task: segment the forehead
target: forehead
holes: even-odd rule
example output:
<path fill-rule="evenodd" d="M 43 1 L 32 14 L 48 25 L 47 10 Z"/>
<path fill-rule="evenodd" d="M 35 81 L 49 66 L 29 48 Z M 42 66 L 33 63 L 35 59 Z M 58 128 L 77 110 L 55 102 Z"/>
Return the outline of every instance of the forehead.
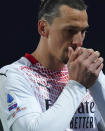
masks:
<path fill-rule="evenodd" d="M 66 26 L 72 26 L 82 28 L 84 28 L 88 26 L 88 18 L 86 10 L 81 10 L 83 11 L 75 9 L 74 9 L 68 6 L 64 5 L 62 6 L 61 6 L 59 10 L 60 10 L 60 17 L 55 18 L 54 22 L 59 26 L 65 27 Z"/>

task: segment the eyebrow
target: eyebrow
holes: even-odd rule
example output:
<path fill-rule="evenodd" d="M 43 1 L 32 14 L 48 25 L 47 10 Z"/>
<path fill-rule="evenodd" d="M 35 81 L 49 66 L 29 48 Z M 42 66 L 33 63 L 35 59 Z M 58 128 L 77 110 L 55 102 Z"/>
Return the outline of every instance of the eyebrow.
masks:
<path fill-rule="evenodd" d="M 89 25 L 83 28 L 84 27 L 72 26 L 74 25 L 70 25 L 65 27 L 67 29 L 80 30 L 87 30 L 89 27 Z"/>

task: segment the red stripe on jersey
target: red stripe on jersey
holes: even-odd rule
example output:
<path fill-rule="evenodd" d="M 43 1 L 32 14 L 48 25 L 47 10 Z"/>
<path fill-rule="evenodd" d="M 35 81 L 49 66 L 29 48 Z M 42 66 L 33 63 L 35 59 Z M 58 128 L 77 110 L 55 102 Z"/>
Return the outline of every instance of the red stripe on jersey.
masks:
<path fill-rule="evenodd" d="M 30 54 L 26 53 L 25 52 L 25 56 L 24 57 L 28 59 L 32 64 L 35 64 L 39 62 Z"/>

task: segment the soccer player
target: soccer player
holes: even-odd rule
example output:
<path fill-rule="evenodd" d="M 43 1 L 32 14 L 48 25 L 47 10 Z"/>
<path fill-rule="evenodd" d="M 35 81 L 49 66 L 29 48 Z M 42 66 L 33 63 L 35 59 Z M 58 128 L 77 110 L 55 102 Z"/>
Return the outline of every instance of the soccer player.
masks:
<path fill-rule="evenodd" d="M 89 27 L 88 22 L 88 17 L 86 11 L 87 7 L 83 0 L 46 0 L 42 2 L 39 13 L 38 27 L 38 31 L 41 37 L 38 46 L 36 50 L 31 54 L 26 53 L 25 55 L 15 62 L 2 68 L 0 71 L 0 117 L 4 130 L 5 131 L 105 131 L 105 76 L 102 71 L 103 67 L 103 58 L 101 57 L 99 52 L 92 49 L 86 49 L 82 47 L 85 36 L 86 30 Z"/>

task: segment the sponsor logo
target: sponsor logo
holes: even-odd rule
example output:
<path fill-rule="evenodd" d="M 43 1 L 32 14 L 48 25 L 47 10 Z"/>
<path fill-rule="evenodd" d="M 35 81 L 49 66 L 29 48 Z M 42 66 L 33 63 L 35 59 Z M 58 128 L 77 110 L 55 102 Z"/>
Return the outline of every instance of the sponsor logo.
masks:
<path fill-rule="evenodd" d="M 16 114 L 20 112 L 21 111 L 26 110 L 26 107 L 22 107 L 24 108 L 17 107 L 16 110 L 17 111 L 15 111 L 10 115 L 8 116 L 7 120 L 9 120 L 11 118 L 15 118 Z"/>
<path fill-rule="evenodd" d="M 8 70 L 7 69 L 6 73 L 1 73 L 0 74 L 2 76 L 8 77 L 7 76 L 6 74 Z"/>
<path fill-rule="evenodd" d="M 8 109 L 10 111 L 16 108 L 17 106 L 17 102 L 16 104 L 15 97 L 12 95 L 14 94 L 7 94 L 7 97 Z"/>
<path fill-rule="evenodd" d="M 78 129 L 76 130 L 81 129 L 88 129 L 95 128 L 95 119 L 96 119 L 94 115 L 95 109 L 95 105 L 94 101 L 87 101 L 85 102 L 80 104 L 80 105 L 72 119 L 70 123 L 70 128 L 73 129 Z"/>
<path fill-rule="evenodd" d="M 23 108 L 17 107 L 16 110 L 12 115 L 13 119 L 15 117 L 17 113 L 21 111 L 26 109 L 26 107 Z"/>
<path fill-rule="evenodd" d="M 10 103 L 15 99 L 9 94 L 7 96 L 7 102 Z"/>
<path fill-rule="evenodd" d="M 10 112 L 10 114 L 7 118 L 7 120 L 8 120 L 12 118 L 16 118 L 15 117 L 17 113 L 22 111 L 26 109 L 26 107 L 19 107 L 17 103 L 15 94 L 13 92 L 9 92 L 7 95 L 8 111 Z"/>
<path fill-rule="evenodd" d="M 17 107 L 17 103 L 13 105 L 8 108 L 9 111 L 11 111 L 11 110 L 16 108 Z"/>

